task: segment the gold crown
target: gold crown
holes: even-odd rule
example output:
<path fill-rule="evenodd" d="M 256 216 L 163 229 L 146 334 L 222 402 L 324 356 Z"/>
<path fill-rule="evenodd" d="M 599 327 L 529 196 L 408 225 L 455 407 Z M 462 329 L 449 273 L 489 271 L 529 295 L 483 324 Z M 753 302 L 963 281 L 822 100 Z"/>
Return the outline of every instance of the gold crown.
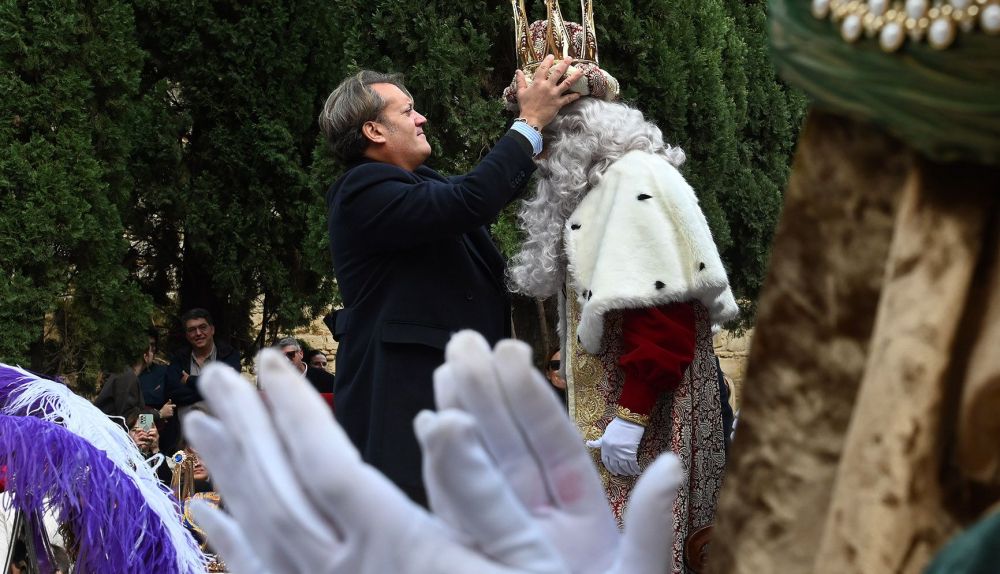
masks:
<path fill-rule="evenodd" d="M 567 73 L 582 71 L 583 75 L 570 89 L 583 95 L 610 101 L 617 99 L 620 87 L 617 80 L 599 67 L 596 34 L 593 17 L 592 0 L 581 0 L 582 24 L 567 22 L 563 19 L 557 0 L 546 0 L 547 20 L 540 20 L 529 24 L 527 18 L 523 0 L 511 0 L 514 13 L 515 43 L 519 68 L 524 72 L 529 83 L 540 63 L 547 55 L 553 55 L 556 61 L 569 59 L 572 63 Z M 504 91 L 503 99 L 508 110 L 518 110 L 516 78 Z"/>
<path fill-rule="evenodd" d="M 570 33 L 564 20 L 557 0 L 546 0 L 547 17 L 546 46 L 547 51 L 540 55 L 533 44 L 528 20 L 525 9 L 524 0 L 511 0 L 514 14 L 515 40 L 519 68 L 526 72 L 533 72 L 544 57 L 550 54 L 557 60 L 571 58 L 576 61 L 598 63 L 598 54 L 593 14 L 592 0 L 581 0 L 582 31 L 579 50 L 572 41 Z"/>

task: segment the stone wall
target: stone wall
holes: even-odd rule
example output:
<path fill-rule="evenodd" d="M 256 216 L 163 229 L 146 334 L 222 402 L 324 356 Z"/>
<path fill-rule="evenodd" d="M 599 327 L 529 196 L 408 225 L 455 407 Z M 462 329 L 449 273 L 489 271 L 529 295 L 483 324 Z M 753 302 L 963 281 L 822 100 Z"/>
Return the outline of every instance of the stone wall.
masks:
<path fill-rule="evenodd" d="M 731 400 L 734 410 L 739 409 L 747 362 L 753 330 L 751 329 L 739 335 L 729 331 L 722 331 L 714 337 L 714 350 L 720 361 L 722 371 L 732 384 L 732 395 Z"/>

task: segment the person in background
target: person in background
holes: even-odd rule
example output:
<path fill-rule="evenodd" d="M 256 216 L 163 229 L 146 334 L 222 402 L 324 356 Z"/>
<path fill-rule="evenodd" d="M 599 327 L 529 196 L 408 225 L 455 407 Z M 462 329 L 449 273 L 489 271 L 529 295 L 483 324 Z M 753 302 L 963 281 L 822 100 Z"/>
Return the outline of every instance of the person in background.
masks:
<path fill-rule="evenodd" d="M 144 354 L 121 372 L 108 378 L 94 402 L 96 406 L 111 417 L 119 417 L 123 419 L 123 423 L 136 415 L 146 407 L 143 394 L 140 389 L 139 374 L 145 371 L 152 363 L 156 348 L 154 338 L 150 337 Z M 158 409 L 151 409 L 156 420 L 168 419 L 174 416 L 174 405 L 169 400 Z"/>
<path fill-rule="evenodd" d="M 180 321 L 188 344 L 183 347 L 173 356 L 166 374 L 166 396 L 180 407 L 185 407 L 201 401 L 202 398 L 198 390 L 198 378 L 207 363 L 214 361 L 221 361 L 238 371 L 240 370 L 240 355 L 237 349 L 225 343 L 215 340 L 215 324 L 209 312 L 201 308 L 193 308 L 182 315 Z"/>
<path fill-rule="evenodd" d="M 305 360 L 309 365 L 318 369 L 327 370 L 328 360 L 325 354 L 319 350 L 312 350 L 305 354 Z"/>
<path fill-rule="evenodd" d="M 156 356 L 159 350 L 159 333 L 154 327 L 148 331 L 150 348 L 153 356 L 151 361 L 138 375 L 140 388 L 146 406 L 158 409 L 167 403 L 166 394 L 166 379 L 167 365 L 156 361 Z"/>
<path fill-rule="evenodd" d="M 128 419 L 129 436 L 139 449 L 142 455 L 148 460 L 160 453 L 160 438 L 158 429 L 155 422 L 147 427 L 143 425 L 140 415 L 145 414 L 152 415 L 155 411 L 148 407 Z M 160 481 L 167 485 L 171 483 L 172 472 L 168 465 L 165 461 L 152 460 L 149 465 L 154 466 L 158 464 L 155 470 Z"/>
<path fill-rule="evenodd" d="M 302 348 L 299 342 L 295 338 L 287 337 L 278 341 L 276 346 L 296 368 L 310 383 L 320 394 L 328 394 L 333 393 L 335 381 L 334 375 L 321 368 L 306 364 L 303 360 L 304 356 Z"/>
<path fill-rule="evenodd" d="M 567 399 L 566 394 L 566 382 L 561 373 L 561 351 L 557 348 L 551 355 L 545 369 L 546 379 L 550 382 L 563 404 L 566 404 Z"/>

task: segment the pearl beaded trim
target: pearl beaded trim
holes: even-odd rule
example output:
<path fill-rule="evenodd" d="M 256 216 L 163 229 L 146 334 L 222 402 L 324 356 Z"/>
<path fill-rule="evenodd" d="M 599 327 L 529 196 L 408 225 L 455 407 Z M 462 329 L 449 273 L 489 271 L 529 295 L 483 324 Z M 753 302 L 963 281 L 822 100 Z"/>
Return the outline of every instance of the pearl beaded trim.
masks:
<path fill-rule="evenodd" d="M 1000 0 L 811 0 L 811 12 L 818 19 L 830 19 L 839 26 L 841 35 L 846 41 L 853 43 L 863 37 L 877 37 L 880 47 L 887 52 L 894 52 L 902 46 L 907 38 L 915 42 L 926 39 L 933 48 L 941 50 L 949 47 L 954 41 L 958 31 L 970 32 L 978 25 L 980 29 L 991 35 L 1000 34 Z"/>

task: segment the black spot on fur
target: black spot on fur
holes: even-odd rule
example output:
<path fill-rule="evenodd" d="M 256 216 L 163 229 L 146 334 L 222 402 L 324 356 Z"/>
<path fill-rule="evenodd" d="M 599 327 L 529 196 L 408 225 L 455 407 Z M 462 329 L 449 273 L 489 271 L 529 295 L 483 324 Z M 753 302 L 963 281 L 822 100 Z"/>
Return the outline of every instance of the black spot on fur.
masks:
<path fill-rule="evenodd" d="M 592 295 L 592 291 L 588 290 L 585 292 L 585 296 L 588 301 L 591 299 Z"/>
<path fill-rule="evenodd" d="M 579 224 L 571 224 L 571 230 L 577 230 L 581 228 L 581 225 Z"/>
<path fill-rule="evenodd" d="M 651 198 L 653 196 L 644 193 L 643 194 L 639 194 L 637 197 L 638 200 L 641 201 Z"/>
<path fill-rule="evenodd" d="M 664 288 L 666 284 L 661 281 L 656 281 L 655 284 L 656 289 L 659 290 Z"/>
<path fill-rule="evenodd" d="M 699 270 L 704 270 L 706 267 L 705 263 L 701 262 L 699 265 Z"/>

